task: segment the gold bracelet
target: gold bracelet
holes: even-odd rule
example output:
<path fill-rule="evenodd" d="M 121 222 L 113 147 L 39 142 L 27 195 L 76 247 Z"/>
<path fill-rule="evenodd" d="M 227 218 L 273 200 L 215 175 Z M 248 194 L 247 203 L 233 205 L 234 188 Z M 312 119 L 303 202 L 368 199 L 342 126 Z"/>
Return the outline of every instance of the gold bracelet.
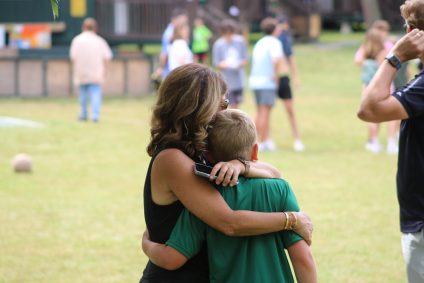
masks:
<path fill-rule="evenodd" d="M 288 230 L 292 230 L 292 228 L 293 220 L 294 220 L 292 216 L 292 212 L 288 212 L 289 218 Z"/>
<path fill-rule="evenodd" d="M 287 213 L 285 212 L 283 212 L 286 218 L 284 228 L 283 230 L 287 230 L 288 226 L 289 222 L 288 224 L 289 220 L 289 217 Z"/>

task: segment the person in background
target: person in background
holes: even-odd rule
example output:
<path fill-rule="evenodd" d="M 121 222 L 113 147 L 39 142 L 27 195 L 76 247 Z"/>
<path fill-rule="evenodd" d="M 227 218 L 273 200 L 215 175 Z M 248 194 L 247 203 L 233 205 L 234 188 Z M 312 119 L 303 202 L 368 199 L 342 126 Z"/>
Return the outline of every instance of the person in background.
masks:
<path fill-rule="evenodd" d="M 294 102 L 291 82 L 290 78 L 292 79 L 295 90 L 300 87 L 300 81 L 296 61 L 293 52 L 293 39 L 290 32 L 289 20 L 283 16 L 279 16 L 278 18 L 280 31 L 278 38 L 282 44 L 285 60 L 282 60 L 280 68 L 281 68 L 281 73 L 279 73 L 278 96 L 282 100 L 288 116 L 289 122 L 294 139 L 293 148 L 296 151 L 303 151 L 305 147 L 301 139 L 298 127 L 297 119 L 294 107 Z M 290 73 L 290 77 L 288 75 L 286 65 L 287 63 Z"/>
<path fill-rule="evenodd" d="M 271 111 L 274 105 L 278 87 L 277 82 L 278 74 L 278 70 L 284 57 L 281 43 L 277 37 L 279 35 L 278 22 L 276 19 L 268 17 L 261 21 L 261 29 L 265 34 L 254 46 L 252 54 L 252 58 L 251 73 L 249 79 L 250 88 L 254 91 L 257 112 L 255 122 L 258 133 L 259 147 L 259 151 L 272 151 L 276 150 L 276 146 L 270 137 L 270 123 Z"/>
<path fill-rule="evenodd" d="M 107 62 L 111 60 L 112 56 L 112 52 L 106 41 L 103 38 L 96 34 L 97 30 L 97 24 L 94 18 L 86 18 L 83 22 L 82 29 L 82 33 L 77 36 L 72 40 L 70 48 L 70 58 L 73 65 L 75 83 L 79 86 L 79 98 L 81 110 L 79 116 L 79 121 L 86 121 L 88 118 L 87 104 L 90 97 L 92 110 L 92 117 L 93 122 L 98 122 L 100 117 L 101 104 L 102 100 L 102 84 L 105 78 L 105 74 Z"/>
<path fill-rule="evenodd" d="M 169 49 L 168 54 L 169 70 L 171 71 L 176 68 L 185 64 L 192 63 L 193 61 L 193 55 L 190 49 L 188 44 L 190 35 L 190 29 L 188 24 L 184 23 L 179 23 L 181 24 L 175 26 L 171 45 Z"/>
<path fill-rule="evenodd" d="M 400 208 L 400 228 L 402 235 L 401 239 L 403 254 L 406 265 L 408 283 L 424 283 L 424 152 L 424 72 L 420 72 L 417 76 L 401 89 L 391 92 L 391 86 L 398 70 L 404 62 L 417 58 L 424 63 L 424 0 L 411 0 L 405 2 L 400 8 L 402 16 L 405 21 L 406 30 L 407 34 L 397 41 L 395 45 L 380 66 L 377 72 L 366 89 L 358 113 L 360 119 L 369 122 L 379 122 L 401 120 L 399 144 L 399 150 L 396 181 L 397 185 L 397 195 Z"/>
<path fill-rule="evenodd" d="M 203 18 L 197 17 L 194 21 L 194 25 L 192 43 L 192 50 L 194 57 L 194 62 L 208 64 L 209 41 L 212 37 L 212 33 L 204 23 Z"/>
<path fill-rule="evenodd" d="M 378 32 L 380 40 L 383 45 L 378 48 L 382 50 L 383 57 L 388 54 L 393 46 L 393 41 L 389 38 L 390 26 L 388 22 L 384 20 L 378 20 L 373 23 L 368 32 L 372 32 L 374 41 L 365 39 L 364 43 L 360 46 L 355 54 L 355 63 L 362 68 L 362 76 L 363 89 L 366 87 L 376 70 L 378 66 L 371 67 L 372 64 L 369 57 L 370 55 L 370 49 L 372 45 L 376 48 L 374 43 Z M 368 123 L 368 140 L 365 146 L 365 149 L 373 153 L 379 153 L 381 150 L 381 145 L 378 138 L 379 130 L 379 123 Z M 397 136 L 399 125 L 399 121 L 389 121 L 387 124 L 387 136 L 388 134 L 387 142 L 387 146 L 386 150 L 388 154 L 397 154 L 398 148 Z M 367 66 L 362 66 L 367 60 Z M 392 90 L 394 90 L 394 85 L 392 85 Z M 366 74 L 366 70 L 368 70 L 368 75 Z M 366 43 L 368 47 L 364 47 Z M 400 72 L 399 77 L 402 75 Z M 368 78 L 364 77 L 368 76 Z"/>
<path fill-rule="evenodd" d="M 175 26 L 183 24 L 188 24 L 188 17 L 186 11 L 179 8 L 172 10 L 171 21 L 167 26 L 163 33 L 161 40 L 161 52 L 159 56 L 159 65 L 155 72 L 151 75 L 155 78 L 161 78 L 162 81 L 169 73 L 168 55 L 169 49 L 171 45 Z"/>
<path fill-rule="evenodd" d="M 212 57 L 213 65 L 218 68 L 227 84 L 229 91 L 228 96 L 231 108 L 238 108 L 239 104 L 243 102 L 243 91 L 245 84 L 245 68 L 247 63 L 248 57 L 247 45 L 243 36 L 236 34 L 237 24 L 232 20 L 224 20 L 221 24 L 220 29 L 221 33 L 221 37 L 214 43 L 212 51 Z"/>
<path fill-rule="evenodd" d="M 297 279 L 299 283 L 313 283 L 317 281 L 316 268 L 309 246 L 300 236 L 291 231 L 284 231 L 257 236 L 245 237 L 229 237 L 213 229 L 189 212 L 184 210 L 165 245 L 152 242 L 148 238 L 148 230 L 143 236 L 143 249 L 152 261 L 163 268 L 171 270 L 179 268 L 200 251 L 202 244 L 206 241 L 208 249 L 208 257 L 210 272 L 210 282 L 230 283 L 283 282 L 293 282 L 293 278 L 289 263 L 284 250 L 288 251 Z M 235 158 L 241 158 L 255 162 L 258 157 L 258 148 L 255 125 L 248 115 L 239 110 L 229 109 L 217 113 L 209 128 L 208 144 L 210 145 L 209 158 L 218 161 L 228 161 Z M 299 209 L 295 196 L 289 185 L 285 180 L 276 178 L 267 179 L 257 178 L 240 178 L 239 183 L 233 188 L 218 186 L 216 187 L 230 207 L 234 209 L 242 209 L 269 212 L 295 210 Z M 296 217 L 288 212 L 289 218 L 287 225 L 296 222 Z M 230 137 L 227 133 L 234 133 Z"/>

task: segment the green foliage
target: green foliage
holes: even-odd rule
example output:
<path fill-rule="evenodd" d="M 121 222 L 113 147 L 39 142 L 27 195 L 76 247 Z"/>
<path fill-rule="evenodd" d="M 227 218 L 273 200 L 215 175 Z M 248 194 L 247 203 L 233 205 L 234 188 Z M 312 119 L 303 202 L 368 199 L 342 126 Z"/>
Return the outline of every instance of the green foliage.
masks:
<path fill-rule="evenodd" d="M 49 0 L 51 1 L 51 5 L 52 9 L 53 17 L 55 20 L 59 15 L 59 0 Z"/>
<path fill-rule="evenodd" d="M 143 183 L 150 158 L 145 151 L 149 138 L 150 111 L 156 96 L 150 95 L 143 98 L 105 98 L 100 124 L 76 122 L 79 105 L 76 97 L 28 99 L 0 99 L 0 115 L 31 119 L 46 124 L 42 129 L 0 128 L 1 141 L 0 152 L 0 223 L 0 282 L 137 282 L 147 261 L 140 248 L 140 240 L 145 225 L 143 213 Z M 260 153 L 259 158 L 276 166 L 291 184 L 302 209 L 310 213 L 315 226 L 312 249 L 317 264 L 319 282 L 368 283 L 382 282 L 393 283 L 405 282 L 405 271 L 401 251 L 395 183 L 396 157 L 383 153 L 375 155 L 365 151 L 366 125 L 357 119 L 356 114 L 361 94 L 359 71 L 353 62 L 354 52 L 361 39 L 356 37 L 348 39 L 351 45 L 331 44 L 339 39 L 337 34 L 330 34 L 330 43 L 322 45 L 295 45 L 295 52 L 303 85 L 294 94 L 300 128 L 307 151 L 298 154 L 292 150 L 292 137 L 281 101 L 273 108 L 271 130 L 279 150 L 273 153 Z M 12 173 L 10 161 L 18 152 L 26 152 L 32 156 L 34 168 L 32 175 L 19 175 Z M 242 109 L 254 117 L 255 109 L 251 92 L 247 91 Z M 381 143 L 386 143 L 386 127 L 381 125 Z"/>

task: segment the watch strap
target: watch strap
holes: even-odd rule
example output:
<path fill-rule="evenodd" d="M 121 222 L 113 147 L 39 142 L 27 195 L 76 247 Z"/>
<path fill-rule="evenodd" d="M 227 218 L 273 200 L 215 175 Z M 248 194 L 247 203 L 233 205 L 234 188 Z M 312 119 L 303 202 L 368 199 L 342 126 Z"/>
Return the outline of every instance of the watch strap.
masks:
<path fill-rule="evenodd" d="M 400 60 L 396 55 L 392 54 L 393 55 L 389 55 L 384 58 L 389 62 L 389 64 L 398 70 L 401 68 L 401 64 Z"/>
<path fill-rule="evenodd" d="M 245 170 L 243 175 L 245 176 L 249 173 L 250 169 L 250 161 L 242 159 L 243 158 L 237 158 L 237 160 L 241 162 L 245 167 Z"/>

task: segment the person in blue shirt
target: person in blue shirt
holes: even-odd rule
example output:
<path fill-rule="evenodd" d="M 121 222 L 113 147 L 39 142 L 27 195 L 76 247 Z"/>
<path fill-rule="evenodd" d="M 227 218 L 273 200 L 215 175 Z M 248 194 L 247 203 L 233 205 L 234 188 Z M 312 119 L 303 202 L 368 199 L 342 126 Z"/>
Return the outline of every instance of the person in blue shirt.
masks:
<path fill-rule="evenodd" d="M 295 59 L 293 52 L 293 39 L 291 33 L 288 19 L 284 16 L 277 17 L 279 24 L 279 28 L 280 32 L 278 38 L 282 44 L 283 52 L 285 56 L 285 60 L 289 68 L 290 76 L 285 73 L 279 75 L 278 97 L 282 100 L 287 113 L 292 132 L 294 139 L 293 147 L 295 151 L 304 151 L 304 145 L 301 140 L 297 119 L 294 107 L 293 96 L 291 80 L 295 89 L 296 89 L 300 86 L 300 82 L 297 65 Z"/>

